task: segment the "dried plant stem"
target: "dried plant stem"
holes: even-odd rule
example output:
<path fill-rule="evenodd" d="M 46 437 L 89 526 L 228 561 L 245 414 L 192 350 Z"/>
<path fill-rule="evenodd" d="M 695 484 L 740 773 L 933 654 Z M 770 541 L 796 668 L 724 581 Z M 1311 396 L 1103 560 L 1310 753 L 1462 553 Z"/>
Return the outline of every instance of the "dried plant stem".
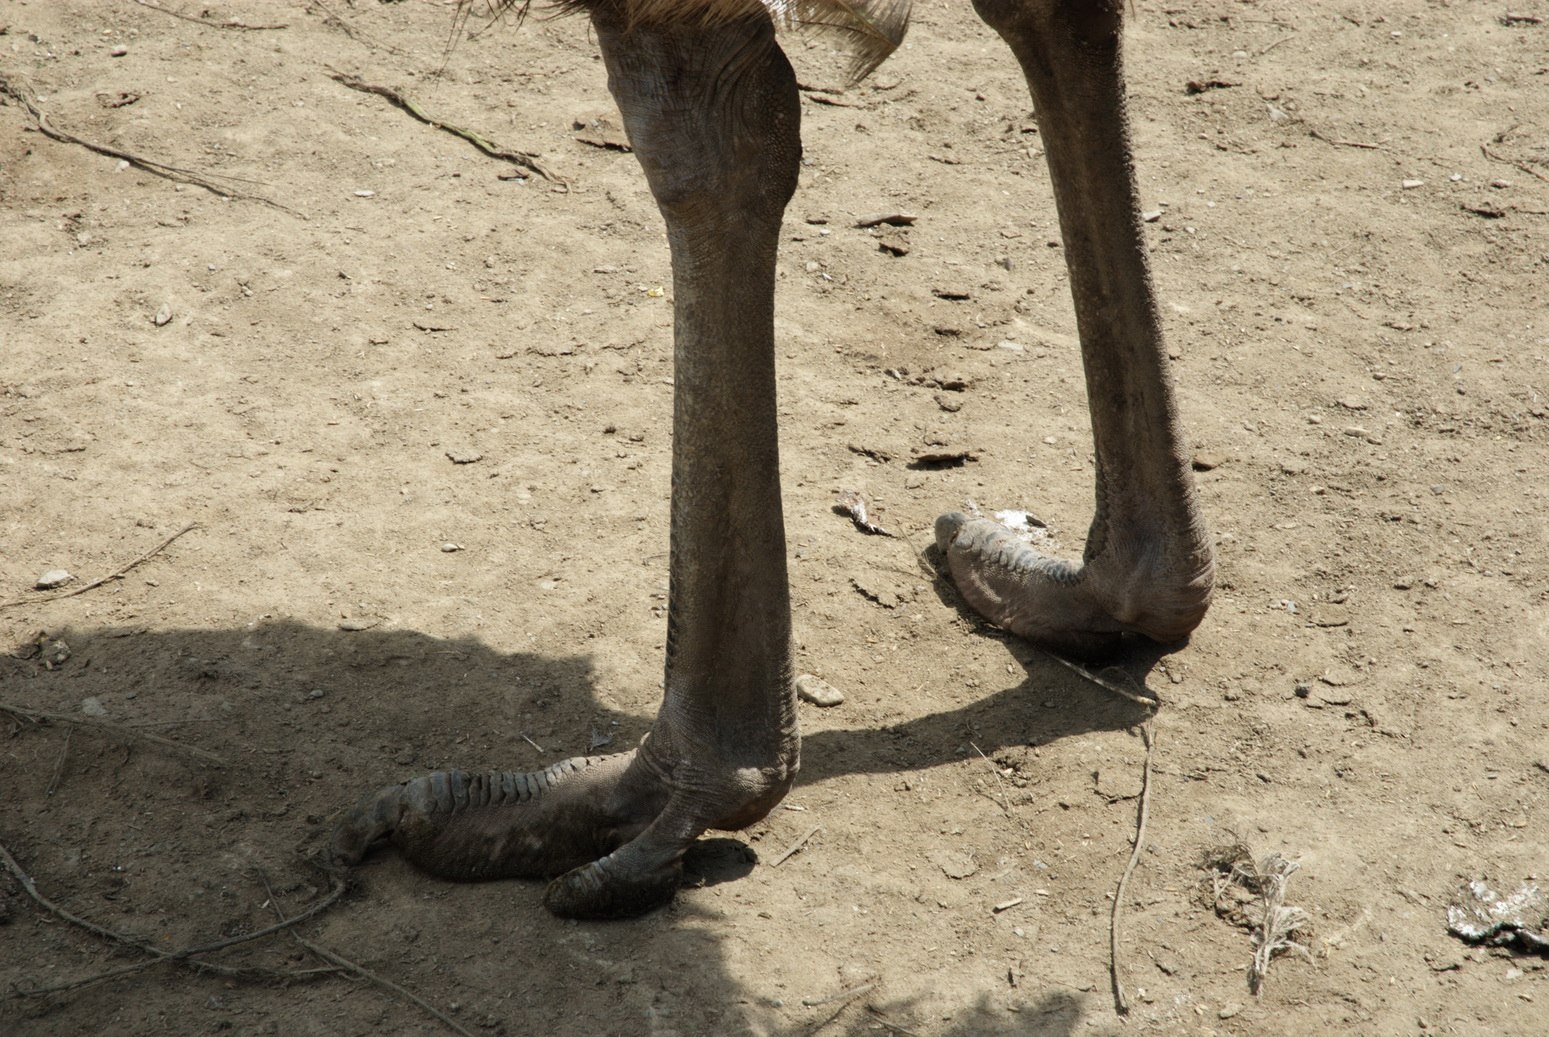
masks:
<path fill-rule="evenodd" d="M 45 598 L 27 598 L 0 603 L 0 609 L 8 608 L 26 604 L 47 602 L 80 595 L 110 582 L 123 578 L 129 572 L 158 554 L 183 535 L 198 527 L 198 523 L 189 523 L 153 548 L 115 571 L 77 588 Z M 4 81 L 0 78 L 0 89 L 4 88 Z"/>
<path fill-rule="evenodd" d="M 142 971 L 159 964 L 176 963 L 192 969 L 237 978 L 296 979 L 334 971 L 329 970 L 307 970 L 300 972 L 248 966 L 230 966 L 203 960 L 199 956 L 263 938 L 314 916 L 335 903 L 344 891 L 344 883 L 336 879 L 330 892 L 292 919 L 251 933 L 172 951 L 163 950 L 143 938 L 113 930 L 74 914 L 43 895 L 30 875 L 20 865 L 4 844 L 0 842 L 0 866 L 12 875 L 32 900 L 55 917 L 110 942 L 133 948 L 152 956 L 145 960 L 75 980 L 17 991 L 20 995 L 37 996 L 75 989 Z"/>
<path fill-rule="evenodd" d="M 415 994 L 356 963 L 303 937 L 292 930 L 291 936 L 297 944 L 341 970 L 359 977 L 415 1005 L 463 1037 L 476 1037 L 470 1031 Z M 260 878 L 268 892 L 270 904 L 282 925 L 291 925 L 300 919 L 288 919 L 266 878 L 260 874 Z"/>
<path fill-rule="evenodd" d="M 72 731 L 81 730 L 112 739 L 126 742 L 139 741 L 148 743 L 170 751 L 190 756 L 212 766 L 223 768 L 227 765 L 224 758 L 212 752 L 129 726 L 93 719 L 35 710 L 0 702 L 0 712 L 10 715 L 18 720 L 42 726 L 53 724 L 66 725 Z"/>
<path fill-rule="evenodd" d="M 1132 852 L 1115 890 L 1110 929 L 1111 968 L 1116 1010 L 1120 1015 L 1129 1013 L 1129 1005 L 1123 984 L 1120 957 L 1121 915 L 1128 883 L 1144 846 L 1149 813 L 1149 803 L 1155 741 L 1150 722 L 1139 727 L 1146 749 L 1139 802 L 1136 833 Z"/>

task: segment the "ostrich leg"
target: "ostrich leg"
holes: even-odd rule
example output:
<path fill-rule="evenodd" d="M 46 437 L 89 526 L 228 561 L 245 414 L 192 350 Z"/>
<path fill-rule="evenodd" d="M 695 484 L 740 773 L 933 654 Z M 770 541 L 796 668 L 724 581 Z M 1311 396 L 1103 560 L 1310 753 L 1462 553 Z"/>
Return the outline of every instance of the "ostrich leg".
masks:
<path fill-rule="evenodd" d="M 993 622 L 1023 637 L 1081 656 L 1095 656 L 1113 650 L 1123 632 L 1136 632 L 1165 643 L 1185 638 L 1206 612 L 1213 584 L 1213 549 L 1196 500 L 1189 460 L 1171 385 L 1151 281 L 1133 171 L 1121 56 L 1122 0 L 974 0 L 979 15 L 1009 43 L 1028 81 L 1047 155 L 1066 253 L 1084 361 L 1096 456 L 1096 510 L 1080 566 L 1038 555 L 992 521 L 948 513 L 936 521 L 936 536 L 954 580 L 968 602 Z"/>
<path fill-rule="evenodd" d="M 545 902 L 556 913 L 576 918 L 639 914 L 672 898 L 686 847 L 707 828 L 738 829 L 758 821 L 780 801 L 794 779 L 800 748 L 790 662 L 790 619 L 778 469 L 773 338 L 773 297 L 778 230 L 799 166 L 799 104 L 795 78 L 764 13 L 717 25 L 626 25 L 606 0 L 591 9 L 611 88 L 668 230 L 675 299 L 675 373 L 669 605 L 664 702 L 647 737 L 633 754 L 560 763 L 534 775 L 438 773 L 382 790 L 360 805 L 335 834 L 332 856 L 340 864 L 354 863 L 378 839 L 391 838 L 416 865 L 450 878 L 553 877 Z"/>

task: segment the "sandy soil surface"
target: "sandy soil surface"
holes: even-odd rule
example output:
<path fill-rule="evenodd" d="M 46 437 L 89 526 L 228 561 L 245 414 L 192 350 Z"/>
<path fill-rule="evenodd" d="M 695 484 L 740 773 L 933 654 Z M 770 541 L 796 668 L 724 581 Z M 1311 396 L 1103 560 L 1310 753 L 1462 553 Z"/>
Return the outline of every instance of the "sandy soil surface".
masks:
<path fill-rule="evenodd" d="M 357 888 L 298 932 L 482 1034 L 1541 1034 L 1549 991 L 1544 959 L 1466 945 L 1446 933 L 1446 905 L 1469 878 L 1511 891 L 1549 870 L 1549 4 L 1411 0 L 1140 2 L 1130 22 L 1130 78 L 1150 244 L 1221 567 L 1217 604 L 1190 647 L 1126 672 L 1158 696 L 1148 837 L 1125 896 L 1119 955 L 1133 1010 L 1121 1020 L 1110 992 L 1109 910 L 1136 831 L 1147 711 L 965 616 L 917 557 L 943 509 L 1030 510 L 1075 555 L 1090 515 L 1092 464 L 1073 320 L 1035 117 L 1010 56 L 960 1 L 921 3 L 906 47 L 868 82 L 846 91 L 830 40 L 786 35 L 804 90 L 805 170 L 782 240 L 779 324 L 784 471 L 800 666 L 847 693 L 838 709 L 804 707 L 805 769 L 785 808 L 749 832 L 707 841 L 675 906 L 633 923 L 556 922 L 531 884 L 447 885 L 384 855 L 361 869 Z M 227 199 L 46 136 L 14 97 L 0 122 L 0 706 L 65 722 L 0 713 L 0 841 L 57 906 L 165 952 L 260 930 L 324 892 L 295 849 L 365 790 L 433 767 L 530 767 L 639 738 L 658 702 L 664 625 L 671 293 L 664 234 L 632 155 L 597 146 L 617 116 L 583 19 L 534 20 L 448 45 L 453 6 L 444 2 L 164 1 L 168 11 L 272 29 L 203 25 L 127 0 L 15 0 L 0 7 L 0 74 L 59 130 L 204 176 L 252 198 Z M 334 974 L 282 982 L 160 966 L 58 991 L 151 956 L 66 923 L 0 876 L 0 1029 L 7 1034 L 444 1034 L 451 1029 L 383 986 Z M 1308 925 L 1252 995 L 1252 935 L 1214 910 L 1209 859 L 1234 844 L 1300 862 L 1284 893 Z M 333 70 L 400 90 L 436 118 L 537 154 L 563 184 L 532 176 L 331 77 Z M 313 970 L 324 962 L 282 933 L 209 957 L 228 966 Z M 846 490 L 863 493 L 896 539 L 864 536 L 831 505 Z M 911 468 L 921 452 L 974 453 L 958 468 Z M 908 231 L 858 229 L 864 216 L 913 213 Z M 53 593 L 31 588 L 55 568 L 76 578 Z"/>

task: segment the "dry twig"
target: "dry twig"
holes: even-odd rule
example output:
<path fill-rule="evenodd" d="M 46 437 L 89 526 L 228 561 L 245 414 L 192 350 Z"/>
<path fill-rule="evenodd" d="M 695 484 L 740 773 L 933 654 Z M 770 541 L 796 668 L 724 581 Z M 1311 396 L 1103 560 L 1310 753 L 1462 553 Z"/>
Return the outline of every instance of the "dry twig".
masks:
<path fill-rule="evenodd" d="M 223 22 L 197 15 L 190 15 L 161 6 L 148 0 L 134 0 L 139 5 L 183 20 L 216 28 L 250 31 L 276 30 L 288 28 L 286 24 L 271 24 L 251 25 L 234 18 Z"/>
<path fill-rule="evenodd" d="M 113 943 L 133 948 L 152 956 L 145 960 L 75 980 L 15 991 L 17 996 L 38 996 L 75 989 L 139 972 L 162 963 L 177 963 L 189 968 L 234 978 L 286 979 L 307 978 L 336 970 L 281 970 L 255 966 L 230 966 L 203 960 L 199 956 L 257 940 L 309 919 L 335 903 L 344 892 L 344 882 L 336 879 L 330 892 L 292 919 L 251 933 L 169 952 L 142 938 L 107 928 L 72 913 L 43 895 L 32 878 L 19 864 L 4 844 L 0 842 L 0 866 L 14 877 L 31 899 L 55 917 Z"/>
<path fill-rule="evenodd" d="M 77 145 L 102 155 L 118 159 L 153 175 L 202 188 L 221 198 L 255 201 L 303 218 L 302 214 L 284 205 L 258 195 L 242 192 L 215 181 L 246 182 L 239 178 L 221 174 L 205 174 L 155 161 L 133 153 L 87 140 L 55 126 L 37 104 L 35 93 L 24 80 L 13 81 L 0 74 L 0 94 L 9 97 L 29 113 L 38 131 L 58 142 Z"/>
<path fill-rule="evenodd" d="M 1480 144 L 1483 155 L 1493 161 L 1509 164 L 1541 180 L 1549 182 L 1549 176 L 1533 167 L 1527 163 L 1507 156 L 1498 155 L 1492 152 L 1487 144 Z"/>
<path fill-rule="evenodd" d="M 1384 144 L 1377 142 L 1358 141 L 1328 137 L 1317 130 L 1309 128 L 1309 135 L 1316 139 L 1328 144 L 1335 146 L 1349 147 L 1368 150 L 1384 150 Z"/>
<path fill-rule="evenodd" d="M 502 148 L 473 131 L 443 122 L 428 115 L 413 101 L 391 88 L 367 83 L 349 74 L 333 71 L 330 77 L 350 89 L 383 97 L 395 106 L 433 128 L 443 130 L 468 142 L 487 156 L 527 169 L 553 182 L 564 183 L 562 179 L 545 168 L 532 153 Z"/>
<path fill-rule="evenodd" d="M 1160 708 L 1161 700 L 1123 686 L 1116 680 L 1104 675 L 1110 673 L 1115 673 L 1131 684 L 1135 683 L 1124 671 L 1116 667 L 1110 667 L 1099 673 L 1094 672 L 1079 664 L 1053 652 L 1045 650 L 1046 655 L 1090 682 L 1130 701 L 1154 709 Z"/>
<path fill-rule="evenodd" d="M 49 782 L 45 790 L 45 796 L 52 797 L 55 793 L 63 773 L 64 767 L 70 751 L 73 739 L 74 730 L 73 726 L 67 732 L 66 737 L 60 751 Z"/>
<path fill-rule="evenodd" d="M 66 725 L 73 731 L 79 729 L 120 741 L 143 741 L 174 752 L 190 755 L 212 766 L 226 767 L 226 760 L 215 753 L 130 726 L 99 720 L 36 710 L 0 702 L 0 713 L 8 714 L 17 720 L 41 726 L 56 724 Z"/>
<path fill-rule="evenodd" d="M 382 49 L 397 55 L 403 55 L 404 51 L 396 46 L 378 41 L 363 33 L 357 31 L 347 22 L 333 11 L 320 0 L 307 0 L 308 4 L 317 8 L 323 12 L 325 23 L 336 27 L 352 40 L 373 48 Z"/>
<path fill-rule="evenodd" d="M 891 1032 L 898 1034 L 902 1037 L 921 1037 L 917 1033 L 889 1021 L 881 1011 L 872 1005 L 868 1005 L 867 1009 L 875 1021 Z"/>
<path fill-rule="evenodd" d="M 1144 846 L 1149 810 L 1150 787 L 1155 743 L 1151 725 L 1148 721 L 1140 727 L 1146 751 L 1139 799 L 1136 834 L 1133 849 L 1116 888 L 1111 918 L 1110 935 L 1111 968 L 1116 1010 L 1121 1015 L 1129 1013 L 1129 1006 L 1123 985 L 1120 958 L 1121 914 L 1127 886 Z"/>
<path fill-rule="evenodd" d="M 975 743 L 970 742 L 970 746 L 989 767 L 996 780 L 1001 796 L 997 802 L 1001 807 L 1005 815 L 1010 819 L 1017 820 L 1013 814 L 999 768 Z"/>
<path fill-rule="evenodd" d="M 0 603 L 0 609 L 9 608 L 27 604 L 49 602 L 82 594 L 108 583 L 122 578 L 133 569 L 163 551 L 173 542 L 190 531 L 198 527 L 198 523 L 189 523 L 155 547 L 112 573 L 92 581 L 80 587 L 44 598 L 26 598 Z M 4 81 L 0 79 L 0 87 L 4 86 Z"/>
<path fill-rule="evenodd" d="M 297 944 L 339 969 L 353 974 L 398 996 L 420 1008 L 455 1032 L 466 1037 L 475 1037 L 471 1032 L 415 994 L 356 963 L 303 937 L 292 930 L 291 935 Z M 259 877 L 268 894 L 270 904 L 282 925 L 292 925 L 296 920 L 287 918 L 266 877 L 260 873 Z"/>
<path fill-rule="evenodd" d="M 822 829 L 822 825 L 816 825 L 811 828 L 794 842 L 770 863 L 770 867 L 777 867 L 803 848 L 810 839 Z"/>

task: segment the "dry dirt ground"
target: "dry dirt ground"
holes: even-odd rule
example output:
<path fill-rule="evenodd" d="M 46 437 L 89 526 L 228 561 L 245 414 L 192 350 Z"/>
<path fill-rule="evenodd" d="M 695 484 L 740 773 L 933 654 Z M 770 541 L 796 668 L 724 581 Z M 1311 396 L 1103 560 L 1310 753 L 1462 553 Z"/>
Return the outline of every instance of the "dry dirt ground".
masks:
<path fill-rule="evenodd" d="M 1090 513 L 1092 466 L 1071 309 L 1035 117 L 1009 56 L 960 0 L 921 2 L 907 45 L 869 81 L 847 92 L 829 39 L 786 35 L 804 91 L 805 169 L 782 242 L 779 327 L 785 484 L 800 665 L 848 693 L 839 709 L 804 708 L 805 770 L 786 807 L 748 833 L 707 841 L 675 906 L 633 923 L 571 924 L 546 915 L 536 885 L 450 886 L 384 855 L 364 866 L 350 895 L 299 932 L 422 998 L 473 1034 L 1543 1034 L 1549 991 L 1545 960 L 1466 946 L 1445 932 L 1445 907 L 1466 878 L 1508 889 L 1549 878 L 1549 459 L 1549 4 L 1533 1 L 1138 2 L 1130 20 L 1130 76 L 1148 234 L 1221 565 L 1217 604 L 1189 647 L 1127 671 L 1159 697 L 1147 842 L 1128 888 L 1119 950 L 1133 1011 L 1121 1019 L 1109 988 L 1109 909 L 1136 830 L 1147 711 L 965 616 L 917 557 L 940 510 L 1030 509 L 1076 554 Z M 0 704 L 114 727 L 6 720 L 0 748 L 0 842 L 60 907 L 167 951 L 259 930 L 323 892 L 295 848 L 365 790 L 433 767 L 531 767 L 638 738 L 658 702 L 664 621 L 671 289 L 663 232 L 632 155 L 580 142 L 616 115 L 584 20 L 534 20 L 456 43 L 449 2 L 165 2 L 172 11 L 278 29 L 205 26 L 129 0 L 12 0 L 0 7 L 0 75 L 59 128 L 279 204 L 220 197 L 43 135 L 18 100 L 0 108 Z M 385 987 L 333 974 L 282 984 L 162 966 L 44 995 L 149 956 L 73 928 L 0 876 L 0 1030 L 9 1035 L 452 1033 Z M 1206 857 L 1233 843 L 1300 861 L 1286 900 L 1307 913 L 1306 952 L 1277 958 L 1259 998 L 1248 991 L 1251 935 L 1214 912 Z M 330 77 L 331 69 L 400 89 L 435 117 L 535 153 L 564 183 L 510 177 L 519 170 Z M 282 934 L 212 957 L 226 964 L 304 970 L 323 962 Z M 831 506 L 841 491 L 861 491 L 898 538 L 864 536 Z M 908 231 L 857 229 L 863 216 L 915 214 Z M 922 452 L 972 451 L 960 467 L 910 467 Z M 197 524 L 119 579 L 61 598 L 151 551 Z M 56 567 L 77 577 L 52 595 L 31 587 Z M 138 738 L 147 732 L 217 755 L 219 762 Z"/>

